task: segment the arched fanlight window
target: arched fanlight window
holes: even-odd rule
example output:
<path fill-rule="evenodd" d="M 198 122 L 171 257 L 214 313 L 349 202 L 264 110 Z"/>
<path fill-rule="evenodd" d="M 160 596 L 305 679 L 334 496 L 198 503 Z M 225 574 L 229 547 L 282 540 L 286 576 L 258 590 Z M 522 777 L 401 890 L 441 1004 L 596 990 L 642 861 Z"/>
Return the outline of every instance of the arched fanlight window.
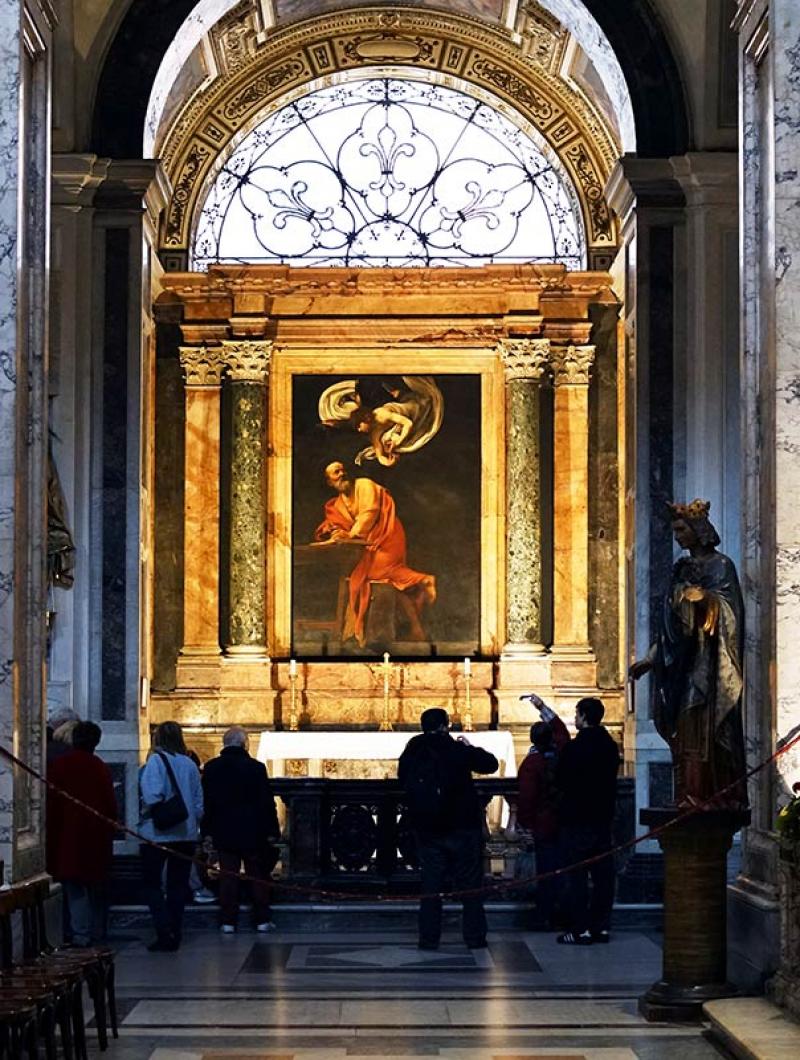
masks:
<path fill-rule="evenodd" d="M 533 130 L 525 129 L 483 98 L 434 83 L 389 77 L 350 81 L 316 90 L 272 113 L 240 141 L 217 170 L 196 220 L 191 266 L 199 271 L 214 263 L 278 263 L 327 266 L 434 266 L 557 261 L 574 270 L 585 266 L 585 239 L 575 190 L 553 152 Z"/>

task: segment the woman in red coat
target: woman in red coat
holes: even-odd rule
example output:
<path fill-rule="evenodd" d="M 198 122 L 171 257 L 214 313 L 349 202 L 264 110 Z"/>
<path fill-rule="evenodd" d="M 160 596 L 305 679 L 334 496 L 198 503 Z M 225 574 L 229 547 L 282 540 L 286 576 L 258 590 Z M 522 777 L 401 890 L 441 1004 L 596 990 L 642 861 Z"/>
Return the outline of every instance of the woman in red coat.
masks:
<path fill-rule="evenodd" d="M 105 935 L 106 889 L 111 869 L 114 828 L 48 787 L 47 802 L 47 868 L 54 878 L 62 883 L 69 915 L 65 919 L 65 935 L 71 930 L 71 942 L 77 946 L 89 946 L 101 940 Z M 117 820 L 117 809 L 110 769 L 93 753 L 102 735 L 100 727 L 91 722 L 79 722 L 73 730 L 72 750 L 51 762 L 47 777 L 55 787 L 73 796 L 113 821 Z"/>

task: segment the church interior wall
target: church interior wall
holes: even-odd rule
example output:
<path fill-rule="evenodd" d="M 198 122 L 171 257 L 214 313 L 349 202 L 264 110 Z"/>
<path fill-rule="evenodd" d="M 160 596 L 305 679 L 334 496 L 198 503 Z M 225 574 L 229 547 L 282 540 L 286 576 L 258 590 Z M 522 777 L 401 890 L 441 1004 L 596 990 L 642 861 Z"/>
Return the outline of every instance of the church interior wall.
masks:
<path fill-rule="evenodd" d="M 744 0 L 738 3 L 744 124 L 742 181 L 748 194 L 761 187 L 761 203 L 743 202 L 743 361 L 737 364 L 736 129 L 731 87 L 733 0 L 644 0 L 590 3 L 630 81 L 639 155 L 625 161 L 616 202 L 623 226 L 628 195 L 628 225 L 614 270 L 626 288 L 618 327 L 625 344 L 612 389 L 614 313 L 599 309 L 592 340 L 597 346 L 596 381 L 591 392 L 590 620 L 602 687 L 618 684 L 626 663 L 648 645 L 673 554 L 662 502 L 675 496 L 709 496 L 727 554 L 741 556 L 749 616 L 747 719 L 750 754 L 760 758 L 797 725 L 796 681 L 791 657 L 797 544 L 792 456 L 796 433 L 791 395 L 795 366 L 791 304 L 798 297 L 790 253 L 798 238 L 791 218 L 798 191 L 789 177 L 770 187 L 773 155 L 785 161 L 790 132 L 779 128 L 777 142 L 759 141 L 757 129 L 770 127 L 777 104 L 793 98 L 786 52 L 754 45 L 751 29 L 767 9 L 788 41 L 797 28 L 793 0 Z M 165 339 L 169 352 L 148 364 L 150 280 L 142 282 L 155 238 L 120 187 L 136 196 L 152 176 L 106 183 L 108 160 L 80 151 L 138 159 L 149 87 L 170 39 L 193 4 L 188 0 L 75 0 L 61 5 L 54 59 L 53 147 L 58 153 L 52 248 L 53 319 L 50 400 L 54 449 L 77 539 L 76 586 L 56 593 L 48 695 L 50 704 L 87 709 L 107 730 L 104 744 L 134 816 L 137 763 L 146 738 L 149 676 L 156 691 L 174 687 L 176 646 L 181 637 L 182 423 L 172 404 L 183 401 L 173 334 Z M 755 825 L 746 838 L 745 870 L 735 892 L 741 929 L 735 953 L 753 956 L 758 938 L 770 940 L 742 976 L 762 980 L 777 947 L 777 866 L 771 827 L 796 761 L 753 789 Z M 0 627 L 4 639 L 16 637 L 16 657 L 32 697 L 20 707 L 9 670 L 0 674 L 0 713 L 6 737 L 22 725 L 38 754 L 41 720 L 33 673 L 45 650 L 35 621 L 37 584 L 20 589 L 22 554 L 4 536 L 0 540 Z M 636 713 L 625 717 L 627 765 L 636 772 L 638 805 L 664 799 L 668 756 L 648 717 L 646 683 L 637 689 Z M 39 838 L 4 808 L 0 814 L 0 839 L 11 845 L 17 830 L 31 850 L 13 871 L 35 868 Z M 125 320 L 114 325 L 101 276 L 106 249 L 117 265 Z M 23 407 L 14 388 L 0 398 L 0 438 Z M 14 40 L 17 4 L 2 7 L 3 40 Z M 0 312 L 2 345 L 14 345 L 17 322 Z M 36 511 L 15 514 L 14 535 L 28 534 Z M 11 495 L 7 466 L 0 466 L 1 510 Z M 16 232 L 10 204 L 0 199 L 0 223 Z M 311 3 L 284 7 L 286 18 L 320 9 Z M 148 640 L 148 608 L 165 635 Z M 154 417 L 156 444 L 152 452 L 141 441 Z M 4 807 L 17 782 L 1 774 Z M 614 477 L 622 486 L 614 502 L 603 486 Z M 781 455 L 773 465 L 763 456 L 777 444 Z M 36 253 L 43 290 L 45 253 Z M 50 5 L 36 0 L 39 24 Z M 775 248 L 779 248 L 779 279 L 774 283 Z M 738 423 L 740 375 L 745 398 Z"/>

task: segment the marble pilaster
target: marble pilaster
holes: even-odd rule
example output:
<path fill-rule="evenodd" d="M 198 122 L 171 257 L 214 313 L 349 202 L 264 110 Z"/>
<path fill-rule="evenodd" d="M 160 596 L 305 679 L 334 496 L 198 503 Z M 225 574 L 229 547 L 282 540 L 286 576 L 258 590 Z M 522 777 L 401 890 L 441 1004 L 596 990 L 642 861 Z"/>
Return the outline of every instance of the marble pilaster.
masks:
<path fill-rule="evenodd" d="M 763 760 L 796 733 L 800 724 L 800 667 L 796 647 L 800 607 L 800 518 L 796 501 L 800 478 L 797 468 L 800 434 L 800 179 L 797 162 L 797 137 L 800 130 L 800 8 L 791 0 L 740 0 L 734 25 L 740 36 L 740 218 L 742 387 L 744 479 L 743 528 L 743 586 L 748 627 L 745 648 L 745 719 L 748 759 L 752 765 Z M 734 886 L 736 979 L 745 986 L 759 985 L 780 964 L 772 987 L 775 998 L 800 1016 L 800 978 L 797 971 L 797 899 L 778 916 L 778 852 L 773 830 L 777 811 L 787 801 L 792 783 L 800 779 L 800 753 L 795 749 L 778 758 L 773 769 L 762 771 L 750 785 L 754 824 L 745 835 L 742 871 Z"/>
<path fill-rule="evenodd" d="M 588 634 L 588 451 L 589 440 L 588 393 L 590 372 L 594 357 L 594 346 L 553 346 L 551 353 L 554 387 L 554 417 L 553 438 L 554 460 L 554 561 L 553 590 L 554 612 L 553 653 L 566 656 L 586 656 L 590 653 Z"/>
<path fill-rule="evenodd" d="M 46 465 L 48 362 L 48 281 L 50 126 L 50 48 L 53 25 L 52 12 L 16 3 L 0 4 L 0 287 L 0 740 L 36 770 L 44 767 L 46 557 Z M 0 761 L 0 851 L 7 877 L 16 880 L 44 871 L 44 811 L 40 786 Z M 23 32 L 23 12 L 28 32 Z"/>
<path fill-rule="evenodd" d="M 541 416 L 541 384 L 548 367 L 550 339 L 516 338 L 503 340 L 500 346 L 506 381 L 506 642 L 503 654 L 518 656 L 543 653 L 542 473 Z"/>
<path fill-rule="evenodd" d="M 229 554 L 227 560 L 229 614 L 227 654 L 266 657 L 265 578 L 265 526 L 266 514 L 265 465 L 267 394 L 267 378 L 272 345 L 270 341 L 232 340 L 222 342 L 222 357 L 226 365 L 231 395 L 231 459 L 229 492 Z"/>
<path fill-rule="evenodd" d="M 82 281 L 93 256 L 94 199 L 108 172 L 109 161 L 90 154 L 54 154 L 52 164 L 51 313 L 50 352 L 51 444 L 66 502 L 69 523 L 76 546 L 75 579 L 72 589 L 53 588 L 47 607 L 54 613 L 50 633 L 50 653 L 47 678 L 48 710 L 51 715 L 62 709 L 77 709 L 91 700 L 90 660 L 91 654 L 89 639 L 93 601 L 90 589 L 91 555 L 91 442 L 92 392 L 86 381 L 92 378 L 92 285 Z"/>
<path fill-rule="evenodd" d="M 219 615 L 219 530 L 220 508 L 220 401 L 221 377 L 224 365 L 219 347 L 180 347 L 180 358 L 185 374 L 185 488 L 184 511 L 184 623 L 182 656 L 216 656 L 220 654 Z"/>

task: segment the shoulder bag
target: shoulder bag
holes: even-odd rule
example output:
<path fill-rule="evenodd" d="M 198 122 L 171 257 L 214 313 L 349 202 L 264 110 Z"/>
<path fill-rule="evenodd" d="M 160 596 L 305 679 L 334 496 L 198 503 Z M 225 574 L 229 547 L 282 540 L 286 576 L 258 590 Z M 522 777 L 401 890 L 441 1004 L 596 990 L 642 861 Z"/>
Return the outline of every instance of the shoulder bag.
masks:
<path fill-rule="evenodd" d="M 167 755 L 157 752 L 165 768 L 173 789 L 173 794 L 150 806 L 150 813 L 155 829 L 159 831 L 167 831 L 188 819 L 189 813 L 177 782 Z"/>

